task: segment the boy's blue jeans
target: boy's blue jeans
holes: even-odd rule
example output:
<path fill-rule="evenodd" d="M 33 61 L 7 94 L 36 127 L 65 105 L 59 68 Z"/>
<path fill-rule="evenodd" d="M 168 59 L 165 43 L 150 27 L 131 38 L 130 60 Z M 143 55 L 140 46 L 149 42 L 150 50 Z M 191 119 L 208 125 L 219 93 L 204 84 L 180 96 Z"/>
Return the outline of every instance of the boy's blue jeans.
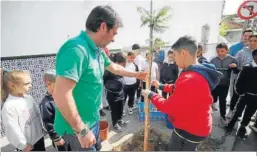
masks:
<path fill-rule="evenodd" d="M 100 132 L 99 126 L 99 122 L 98 122 L 90 129 L 95 136 L 96 140 L 96 144 L 88 148 L 82 148 L 78 139 L 76 135 L 75 134 L 71 135 L 67 134 L 64 134 L 63 138 L 65 142 L 65 145 L 68 151 L 100 151 L 101 147 Z"/>

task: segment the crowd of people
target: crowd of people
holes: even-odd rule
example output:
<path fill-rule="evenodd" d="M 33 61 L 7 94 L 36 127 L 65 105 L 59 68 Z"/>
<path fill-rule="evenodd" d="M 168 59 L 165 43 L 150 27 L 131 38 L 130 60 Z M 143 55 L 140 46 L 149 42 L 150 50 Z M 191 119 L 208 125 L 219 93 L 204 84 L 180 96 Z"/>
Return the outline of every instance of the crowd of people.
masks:
<path fill-rule="evenodd" d="M 239 118 L 244 115 L 237 134 L 241 139 L 247 136 L 246 128 L 257 109 L 257 36 L 250 29 L 243 32 L 243 41 L 229 48 L 225 43 L 218 43 L 216 47 L 217 56 L 208 61 L 204 56 L 204 48 L 189 36 L 184 36 L 178 39 L 167 53 L 159 48 L 153 53 L 147 52 L 144 57 L 141 53 L 141 49 L 138 44 L 134 44 L 128 53 L 110 53 L 106 47 L 114 38 L 122 24 L 122 20 L 110 6 L 97 6 L 90 13 L 86 22 L 86 31 L 82 31 L 79 35 L 65 42 L 58 51 L 56 58 L 56 70 L 47 70 L 43 78 L 47 91 L 40 105 L 35 104 L 32 96 L 28 95 L 32 82 L 29 71 L 1 69 L 1 76 L 2 89 L 1 102 L 2 120 L 4 124 L 8 141 L 19 151 L 45 151 L 44 136 L 48 133 L 57 151 L 99 151 L 101 147 L 99 128 L 100 115 L 105 116 L 101 105 L 106 98 L 110 110 L 113 128 L 119 133 L 129 123 L 122 118 L 126 113 L 123 105 L 128 104 L 128 114 L 132 115 L 138 102 L 143 102 L 148 97 L 158 110 L 168 115 L 171 122 L 175 127 L 172 135 L 169 151 L 194 151 L 199 143 L 210 135 L 212 128 L 212 111 L 219 111 L 226 132 L 231 132 Z M 151 87 L 147 90 L 145 80 L 152 61 L 151 76 Z M 226 107 L 229 88 L 231 88 L 232 97 L 228 114 Z M 257 124 L 255 119 L 255 124 L 250 127 L 257 133 Z M 215 106 L 219 100 L 219 109 Z M 168 60 L 164 61 L 166 56 Z"/>

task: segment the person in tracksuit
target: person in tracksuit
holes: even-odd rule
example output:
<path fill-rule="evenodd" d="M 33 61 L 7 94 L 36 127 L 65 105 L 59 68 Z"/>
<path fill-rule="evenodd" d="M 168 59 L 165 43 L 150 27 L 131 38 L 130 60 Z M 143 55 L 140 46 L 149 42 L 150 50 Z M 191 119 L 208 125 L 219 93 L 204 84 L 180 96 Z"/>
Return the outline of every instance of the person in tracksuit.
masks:
<path fill-rule="evenodd" d="M 236 110 L 234 115 L 226 128 L 228 132 L 232 131 L 234 126 L 238 119 L 241 115 L 243 111 L 245 111 L 243 117 L 243 119 L 240 125 L 240 128 L 238 129 L 237 136 L 241 138 L 245 138 L 247 136 L 246 133 L 246 128 L 251 120 L 252 115 L 253 116 L 257 109 L 257 58 L 257 49 L 252 52 L 253 59 L 254 60 L 249 63 L 245 65 L 239 74 L 238 79 L 237 78 L 235 89 L 236 87 L 236 92 L 240 95 L 238 101 L 236 105 Z M 256 122 L 252 127 L 253 130 L 255 130 Z"/>
<path fill-rule="evenodd" d="M 221 72 L 223 75 L 220 81 L 220 84 L 213 90 L 212 94 L 214 101 L 215 104 L 219 98 L 219 105 L 221 120 L 225 125 L 227 124 L 226 117 L 226 99 L 228 94 L 229 86 L 230 82 L 231 72 L 237 73 L 238 72 L 237 65 L 237 60 L 233 57 L 227 54 L 228 52 L 228 48 L 226 44 L 225 43 L 221 43 L 216 46 L 217 55 L 219 55 L 210 61 L 210 63 L 214 64 L 217 70 Z"/>
<path fill-rule="evenodd" d="M 257 49 L 257 35 L 251 35 L 249 38 L 249 42 L 248 47 L 243 48 L 243 49 L 236 54 L 235 58 L 236 58 L 238 62 L 238 67 L 240 71 L 244 65 L 251 62 L 253 60 L 252 55 L 253 50 Z M 236 104 L 239 98 L 239 96 L 234 89 L 233 95 L 232 95 L 230 104 L 230 108 L 229 112 L 227 116 L 230 119 L 233 114 L 234 109 L 236 106 Z M 235 88 L 235 85 L 234 86 Z M 240 116 L 241 118 L 241 115 Z"/>
<path fill-rule="evenodd" d="M 126 122 L 122 120 L 123 111 L 124 99 L 124 93 L 123 89 L 124 85 L 124 81 L 122 76 L 116 75 L 106 70 L 103 77 L 104 83 L 106 90 L 106 96 L 108 103 L 110 107 L 111 112 L 112 124 L 115 130 L 120 131 L 122 130 L 121 127 L 127 124 L 126 123 Z M 114 62 L 124 67 L 125 67 L 126 63 L 126 59 L 123 55 L 122 53 L 115 53 L 117 54 L 112 54 L 110 55 L 110 59 Z"/>
<path fill-rule="evenodd" d="M 170 84 L 175 83 L 176 80 L 178 76 L 178 71 L 179 73 L 178 67 L 175 62 L 174 59 L 174 55 L 173 51 L 169 50 L 168 53 L 168 61 L 163 63 L 163 64 L 160 70 L 160 82 L 163 84 Z M 165 98 L 167 98 L 167 94 L 166 92 L 162 92 L 162 96 Z"/>
<path fill-rule="evenodd" d="M 47 92 L 45 96 L 41 102 L 39 106 L 40 106 L 41 116 L 43 121 L 44 127 L 49 135 L 52 141 L 52 145 L 59 151 L 66 151 L 65 144 L 65 143 L 62 137 L 56 133 L 55 129 L 54 128 L 55 110 L 56 106 L 54 100 L 52 96 L 54 90 L 55 84 L 56 74 L 55 70 L 48 70 L 44 75 L 44 81 L 47 88 Z"/>
<path fill-rule="evenodd" d="M 124 77 L 124 104 L 126 103 L 127 97 L 128 99 L 128 112 L 131 116 L 133 113 L 133 108 L 135 100 L 135 96 L 136 90 L 139 86 L 139 82 L 136 78 L 128 77 Z M 127 56 L 127 60 L 125 68 L 126 70 L 134 72 L 138 72 L 139 71 L 138 67 L 134 62 L 135 54 L 132 52 L 128 52 Z"/>

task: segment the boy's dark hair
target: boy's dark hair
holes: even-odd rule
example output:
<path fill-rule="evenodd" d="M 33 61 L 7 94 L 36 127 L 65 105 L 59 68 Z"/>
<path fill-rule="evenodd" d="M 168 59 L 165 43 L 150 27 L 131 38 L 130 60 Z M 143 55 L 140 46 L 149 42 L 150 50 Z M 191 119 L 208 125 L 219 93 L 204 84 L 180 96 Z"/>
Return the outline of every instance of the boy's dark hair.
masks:
<path fill-rule="evenodd" d="M 138 44 L 133 44 L 132 46 L 132 50 L 136 50 L 140 49 L 140 45 Z"/>
<path fill-rule="evenodd" d="M 171 50 L 169 50 L 167 54 L 168 55 L 174 54 L 173 53 L 173 51 Z"/>
<path fill-rule="evenodd" d="M 250 36 L 249 39 L 254 37 L 257 38 L 257 34 L 254 34 Z"/>
<path fill-rule="evenodd" d="M 126 62 L 126 58 L 124 56 L 122 52 L 117 52 L 119 53 L 112 53 L 109 57 L 111 61 L 118 63 Z"/>
<path fill-rule="evenodd" d="M 114 9 L 107 5 L 100 5 L 93 8 L 93 9 L 90 13 L 86 21 L 86 29 L 92 32 L 97 32 L 101 24 L 104 22 L 106 23 L 108 30 L 112 29 L 118 23 L 121 28 L 123 25 L 121 18 L 118 15 L 114 10 Z"/>
<path fill-rule="evenodd" d="M 249 29 L 244 31 L 243 32 L 243 36 L 246 32 L 250 32 L 253 33 L 253 30 Z"/>
<path fill-rule="evenodd" d="M 172 49 L 176 51 L 181 51 L 183 49 L 187 50 L 192 56 L 195 56 L 196 55 L 197 47 L 196 41 L 190 36 L 182 36 L 184 37 L 180 37 L 172 46 Z"/>
<path fill-rule="evenodd" d="M 257 56 L 257 49 L 255 49 L 254 51 L 253 49 L 252 55 L 253 57 Z"/>
<path fill-rule="evenodd" d="M 216 49 L 220 48 L 218 49 L 223 48 L 227 50 L 228 50 L 228 47 L 226 43 L 222 42 L 223 43 L 219 43 L 216 47 Z"/>
<path fill-rule="evenodd" d="M 197 49 L 199 50 L 199 49 L 203 50 L 203 46 L 199 44 L 198 45 Z"/>
<path fill-rule="evenodd" d="M 134 56 L 135 55 L 134 52 L 129 52 L 128 51 L 127 56 Z"/>

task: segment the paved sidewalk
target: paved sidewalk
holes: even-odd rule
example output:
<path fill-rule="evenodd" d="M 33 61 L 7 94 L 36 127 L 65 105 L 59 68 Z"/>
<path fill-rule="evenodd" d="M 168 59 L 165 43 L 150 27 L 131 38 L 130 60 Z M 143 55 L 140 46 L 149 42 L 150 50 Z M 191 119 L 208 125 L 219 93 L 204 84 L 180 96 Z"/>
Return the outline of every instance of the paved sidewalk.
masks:
<path fill-rule="evenodd" d="M 124 119 L 130 121 L 130 122 L 126 128 L 124 128 L 124 131 L 120 133 L 115 133 L 117 132 L 113 131 L 112 126 L 110 126 L 110 130 L 108 135 L 108 141 L 105 141 L 102 143 L 103 145 L 102 151 L 112 151 L 114 147 L 116 147 L 128 141 L 134 135 L 132 134 L 136 132 L 140 129 L 144 127 L 144 122 L 140 122 L 138 119 L 137 114 L 135 109 L 135 113 L 133 115 L 129 115 L 127 114 Z M 234 134 L 230 136 L 226 136 L 221 124 L 219 117 L 219 115 L 217 112 L 213 114 L 213 129 L 210 138 L 214 140 L 218 143 L 217 147 L 217 151 L 232 151 L 233 145 L 236 139 L 235 134 Z M 156 128 L 162 132 L 170 136 L 171 136 L 172 131 L 167 128 L 164 121 L 154 121 L 156 122 L 151 122 L 151 127 Z M 5 137 L 1 139 L 1 150 L 4 152 L 10 151 L 14 151 L 16 149 L 11 145 L 10 145 Z M 47 136 L 45 140 L 47 151 L 54 151 L 54 149 L 51 144 L 51 141 Z M 107 115 L 105 119 L 109 120 L 109 124 L 110 122 L 110 115 L 109 111 L 105 111 Z"/>

